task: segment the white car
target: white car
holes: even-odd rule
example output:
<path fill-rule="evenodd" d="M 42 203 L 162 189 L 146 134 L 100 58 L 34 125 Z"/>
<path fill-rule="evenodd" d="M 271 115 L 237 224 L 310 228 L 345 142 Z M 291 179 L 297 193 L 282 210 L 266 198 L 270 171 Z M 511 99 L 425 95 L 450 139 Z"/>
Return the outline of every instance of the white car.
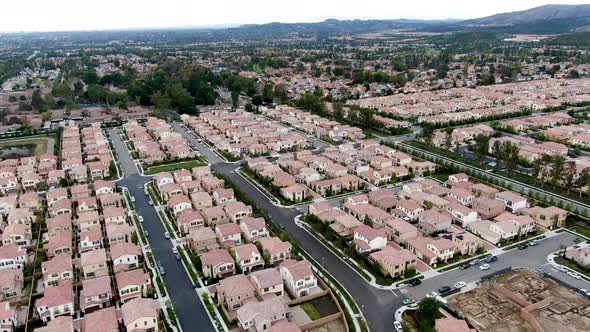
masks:
<path fill-rule="evenodd" d="M 559 271 L 564 272 L 568 272 L 568 271 L 564 266 L 558 265 L 554 267 Z"/>
<path fill-rule="evenodd" d="M 131 196 L 131 201 L 134 202 L 135 202 L 135 197 L 133 196 Z"/>
<path fill-rule="evenodd" d="M 153 202 L 152 201 L 148 201 L 148 203 L 151 207 L 153 204 Z"/>
<path fill-rule="evenodd" d="M 568 275 L 575 279 L 580 280 L 581 278 L 581 277 L 578 273 L 572 272 L 568 272 Z"/>
<path fill-rule="evenodd" d="M 454 288 L 461 289 L 459 288 L 465 287 L 466 283 L 462 281 L 460 281 L 454 284 Z"/>
<path fill-rule="evenodd" d="M 442 296 L 438 295 L 434 298 L 442 304 L 446 306 L 447 305 L 448 305 L 447 299 L 446 301 Z"/>
<path fill-rule="evenodd" d="M 143 216 L 139 215 L 138 218 L 138 219 L 142 224 L 144 221 L 144 220 Z"/>
<path fill-rule="evenodd" d="M 170 235 L 169 232 L 165 232 L 164 235 L 166 239 L 170 239 Z"/>
<path fill-rule="evenodd" d="M 172 251 L 175 255 L 176 253 L 177 255 L 178 251 L 176 247 L 172 247 Z"/>
<path fill-rule="evenodd" d="M 394 327 L 396 332 L 403 332 L 403 329 L 402 324 L 398 321 L 394 321 Z"/>
<path fill-rule="evenodd" d="M 426 294 L 426 298 L 434 298 L 439 295 L 438 294 L 437 292 L 436 292 L 431 292 Z"/>
<path fill-rule="evenodd" d="M 488 270 L 490 267 L 490 265 L 486 263 L 487 264 L 484 264 L 479 267 L 481 271 Z"/>

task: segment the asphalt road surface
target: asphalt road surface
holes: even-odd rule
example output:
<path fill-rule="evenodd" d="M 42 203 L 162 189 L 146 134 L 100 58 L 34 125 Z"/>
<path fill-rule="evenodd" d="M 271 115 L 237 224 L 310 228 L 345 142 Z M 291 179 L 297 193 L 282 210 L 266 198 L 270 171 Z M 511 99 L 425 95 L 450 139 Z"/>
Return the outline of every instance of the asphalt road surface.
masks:
<path fill-rule="evenodd" d="M 110 133 L 124 175 L 123 179 L 117 182 L 118 186 L 127 187 L 131 195 L 135 197 L 135 206 L 139 215 L 143 216 L 144 220 L 143 227 L 149 234 L 148 241 L 152 250 L 155 260 L 161 262 L 166 272 L 163 278 L 165 285 L 183 331 L 215 331 L 204 306 L 199 299 L 194 287 L 181 262 L 176 260 L 172 251 L 172 242 L 164 237 L 166 230 L 162 224 L 154 207 L 149 205 L 149 197 L 145 195 L 143 185 L 152 179 L 140 175 L 123 142 L 116 131 L 112 129 Z"/>

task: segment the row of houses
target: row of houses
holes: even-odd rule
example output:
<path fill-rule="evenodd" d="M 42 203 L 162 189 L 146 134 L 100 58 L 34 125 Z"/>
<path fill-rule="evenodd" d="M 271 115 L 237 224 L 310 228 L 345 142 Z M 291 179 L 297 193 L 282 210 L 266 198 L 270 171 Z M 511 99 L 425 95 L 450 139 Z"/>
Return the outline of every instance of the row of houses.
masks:
<path fill-rule="evenodd" d="M 273 153 L 306 149 L 311 147 L 311 143 L 300 133 L 290 131 L 288 127 L 269 120 L 260 115 L 239 110 L 234 112 L 216 110 L 208 113 L 203 113 L 198 117 L 184 115 L 180 116 L 184 124 L 192 129 L 200 136 L 219 150 L 236 157 L 244 155 L 257 156 Z"/>
<path fill-rule="evenodd" d="M 68 186 L 71 181 L 55 181 L 47 192 L 19 191 L 0 198 L 0 212 L 2 216 L 2 245 L 0 249 L 0 283 L 4 284 L 1 292 L 0 315 L 2 319 L 2 331 L 13 331 L 30 318 L 18 314 L 20 304 L 28 302 L 23 290 L 25 280 L 33 264 L 37 264 L 40 277 L 37 285 L 33 285 L 33 316 L 47 325 L 34 330 L 43 332 L 84 330 L 97 332 L 118 331 L 122 327 L 129 331 L 159 331 L 160 306 L 151 297 L 153 292 L 150 274 L 143 267 L 144 258 L 129 220 L 124 202 L 114 183 L 100 179 L 105 175 L 93 176 L 90 172 L 84 180 L 74 181 L 72 186 Z M 85 166 L 104 155 L 112 156 L 107 145 L 103 144 L 104 135 L 98 127 L 69 127 L 64 129 L 60 145 L 67 147 L 68 154 L 61 151 L 61 161 L 81 158 Z M 74 155 L 74 148 L 83 154 Z M 96 151 L 92 146 L 100 146 Z"/>
<path fill-rule="evenodd" d="M 347 103 L 375 109 L 381 112 L 403 117 L 418 117 L 420 122 L 444 123 L 519 112 L 525 109 L 542 110 L 546 108 L 560 106 L 564 103 L 576 104 L 581 102 L 590 100 L 590 79 L 572 80 L 552 79 L 524 82 L 478 86 L 474 88 L 455 88 L 436 91 L 422 91 L 410 94 L 398 94 L 387 96 L 348 100 Z"/>
<path fill-rule="evenodd" d="M 315 114 L 285 105 L 280 105 L 273 109 L 263 109 L 263 113 L 271 118 L 286 124 L 303 132 L 321 139 L 325 139 L 336 142 L 342 142 L 346 140 L 354 141 L 364 139 L 365 135 L 362 129 L 327 119 Z M 405 126 L 405 124 L 400 124 L 388 122 L 387 125 L 392 126 L 398 125 Z"/>
<path fill-rule="evenodd" d="M 488 185 L 471 183 L 465 174 L 453 174 L 445 184 L 429 179 L 405 183 L 397 193 L 390 189 L 375 190 L 368 193 L 348 197 L 341 207 L 334 207 L 327 202 L 316 203 L 309 206 L 309 214 L 326 224 L 337 234 L 347 240 L 354 242 L 354 246 L 359 253 L 368 253 L 371 258 L 378 263 L 385 273 L 394 277 L 401 275 L 408 269 L 414 269 L 416 257 L 431 266 L 449 260 L 456 254 L 471 255 L 477 252 L 483 245 L 484 241 L 495 245 L 535 231 L 537 227 L 550 228 L 559 227 L 564 224 L 567 212 L 556 207 L 530 207 L 526 198 L 509 191 L 501 191 Z M 400 265 L 402 258 L 406 263 Z M 408 255 L 408 251 L 416 256 Z"/>
<path fill-rule="evenodd" d="M 124 126 L 125 132 L 138 158 L 146 165 L 169 160 L 192 158 L 196 156 L 196 154 L 182 135 L 174 130 L 166 121 L 153 117 L 147 117 L 146 121 L 141 124 L 134 120 L 128 121 Z"/>
<path fill-rule="evenodd" d="M 271 235 L 264 218 L 253 216 L 252 208 L 238 200 L 231 188 L 226 188 L 224 181 L 215 177 L 208 166 L 196 167 L 191 170 L 178 170 L 171 173 L 160 173 L 154 176 L 153 182 L 180 232 L 185 235 L 187 245 L 199 259 L 203 275 L 208 281 L 210 293 L 214 296 L 217 304 L 229 319 L 238 323 L 239 328 L 248 331 L 283 331 L 284 327 L 291 331 L 301 331 L 297 325 L 290 321 L 291 311 L 289 304 L 292 299 L 303 298 L 322 291 L 320 284 L 308 261 L 293 259 L 291 244 Z"/>

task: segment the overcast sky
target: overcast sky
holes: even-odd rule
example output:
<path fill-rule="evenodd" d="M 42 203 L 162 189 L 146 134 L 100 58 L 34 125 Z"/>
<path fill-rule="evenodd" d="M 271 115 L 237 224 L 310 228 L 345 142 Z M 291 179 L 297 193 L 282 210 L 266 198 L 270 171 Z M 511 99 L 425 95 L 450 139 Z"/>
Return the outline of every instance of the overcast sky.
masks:
<path fill-rule="evenodd" d="M 527 9 L 533 7 L 550 3 L 579 4 L 590 1 L 560 0 L 368 0 L 361 1 L 341 0 L 150 0 L 100 0 L 96 1 L 74 0 L 2 0 L 2 18 L 0 18 L 0 31 L 52 31 L 75 30 L 98 30 L 128 28 L 205 26 L 231 24 L 282 22 L 316 22 L 327 18 L 350 19 L 382 19 L 413 18 L 418 19 L 473 18 L 491 15 L 496 13 Z"/>

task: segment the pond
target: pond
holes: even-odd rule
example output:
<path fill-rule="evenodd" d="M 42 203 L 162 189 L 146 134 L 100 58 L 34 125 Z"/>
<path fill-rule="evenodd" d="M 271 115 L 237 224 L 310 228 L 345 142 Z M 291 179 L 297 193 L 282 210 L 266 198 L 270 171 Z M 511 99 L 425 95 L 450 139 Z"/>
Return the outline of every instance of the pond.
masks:
<path fill-rule="evenodd" d="M 33 156 L 35 154 L 35 150 L 38 144 L 14 144 L 16 145 L 4 146 L 0 146 L 0 158 L 5 159 L 9 159 L 25 157 Z"/>

